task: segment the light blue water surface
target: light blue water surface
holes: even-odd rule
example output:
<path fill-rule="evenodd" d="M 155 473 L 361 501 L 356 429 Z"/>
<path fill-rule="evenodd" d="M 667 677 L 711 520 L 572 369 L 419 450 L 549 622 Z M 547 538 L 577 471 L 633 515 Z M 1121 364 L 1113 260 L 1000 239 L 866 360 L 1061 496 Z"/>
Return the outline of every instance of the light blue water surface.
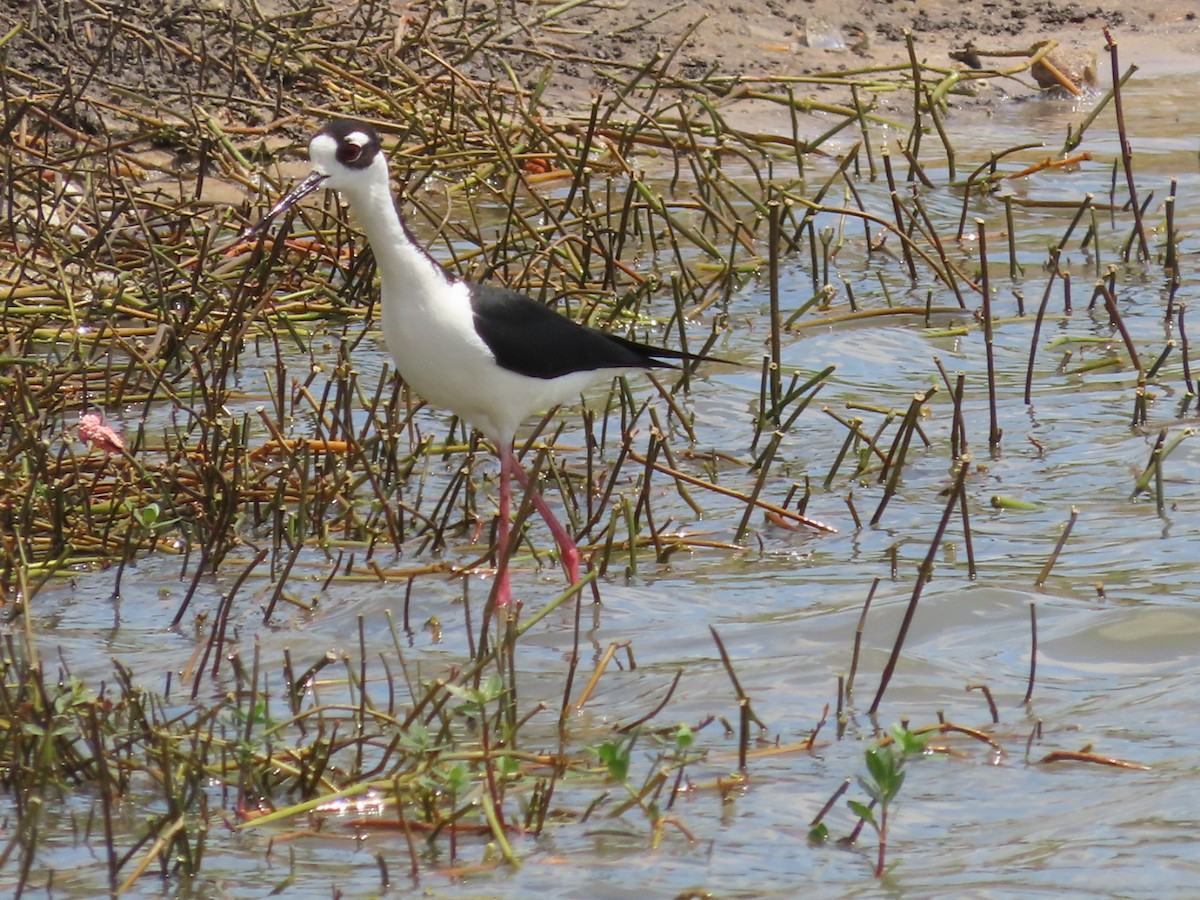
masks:
<path fill-rule="evenodd" d="M 541 838 L 515 838 L 522 867 L 454 879 L 444 844 L 427 852 L 442 874 L 424 873 L 418 888 L 435 897 L 672 897 L 692 889 L 723 897 L 764 896 L 1195 896 L 1200 890 L 1194 781 L 1200 766 L 1200 564 L 1200 440 L 1185 440 L 1165 464 L 1167 512 L 1130 493 L 1161 427 L 1177 434 L 1184 388 L 1178 348 L 1154 381 L 1147 428 L 1130 427 L 1138 379 L 1105 315 L 1086 311 L 1098 265 L 1074 237 L 1064 256 L 1074 278 L 1074 313 L 1065 317 L 1056 285 L 1038 349 L 1031 406 L 1021 399 L 1034 323 L 1016 316 L 1015 291 L 1032 312 L 1044 292 L 1046 248 L 1066 229 L 1071 210 L 1016 206 L 1022 278 L 1009 280 L 1006 239 L 991 236 L 997 384 L 1002 446 L 990 455 L 983 337 L 969 293 L 967 314 L 926 324 L 909 315 L 798 329 L 785 337 L 783 364 L 811 374 L 831 364 L 837 372 L 783 441 L 763 498 L 779 503 L 792 482 L 812 476 L 809 514 L 838 526 L 836 536 L 787 531 L 756 517 L 743 550 L 679 552 L 665 566 L 642 554 L 635 578 L 613 570 L 600 586 L 604 605 L 584 612 L 583 674 L 612 642 L 630 642 L 638 667 L 609 670 L 573 727 L 581 743 L 597 743 L 659 703 L 678 668 L 685 674 L 657 724 L 737 717 L 737 701 L 708 630 L 716 626 L 771 741 L 800 742 L 835 702 L 864 600 L 874 578 L 883 579 L 866 624 L 856 692 L 844 738 L 827 723 L 814 750 L 754 758 L 746 786 L 724 801 L 714 789 L 685 794 L 671 811 L 696 839 L 671 829 L 659 849 L 649 849 L 649 822 L 637 813 L 549 827 Z M 807 844 L 809 822 L 843 779 L 860 774 L 873 729 L 865 714 L 944 504 L 938 492 L 950 483 L 950 401 L 933 358 L 967 377 L 964 407 L 972 457 L 968 493 L 978 577 L 969 579 L 960 520 L 952 521 L 880 713 L 881 726 L 906 718 L 915 727 L 946 719 L 991 733 L 1003 752 L 963 737 L 936 742 L 950 750 L 913 763 L 892 820 L 888 875 L 872 877 L 875 843 L 868 831 L 853 849 Z M 165 629 L 187 587 L 175 557 L 163 554 L 125 571 L 121 600 L 112 601 L 113 573 L 87 573 L 38 595 L 36 629 L 44 657 L 58 650 L 83 681 L 107 677 L 116 658 L 154 690 L 194 656 L 198 637 Z M 387 859 L 398 892 L 407 892 L 407 844 L 396 832 L 359 836 L 351 829 L 271 844 L 286 827 L 231 833 L 213 822 L 201 880 L 178 893 L 265 897 L 294 865 L 296 880 L 283 896 L 366 896 L 380 889 L 376 853 Z M 360 616 L 371 655 L 392 653 L 384 612 L 400 608 L 404 585 L 340 584 L 322 593 L 327 570 L 315 555 L 297 566 L 288 590 L 320 601 L 315 613 L 283 612 L 271 629 L 260 622 L 269 580 L 245 590 L 232 645 L 245 655 L 258 645 L 265 671 L 276 671 L 284 649 L 309 662 L 329 650 L 356 653 Z M 1199 180 L 1195 124 L 1177 113 L 1198 103 L 1193 80 L 1160 77 L 1132 80 L 1124 96 L 1141 192 L 1155 192 L 1147 216 L 1154 248 L 1162 248 L 1162 199 L 1177 178 L 1183 301 L 1195 295 Z M 882 495 L 874 478 L 852 483 L 845 467 L 827 491 L 820 487 L 846 433 L 819 406 L 878 425 L 878 415 L 846 411 L 846 403 L 889 404 L 900 411 L 932 383 L 940 386 L 921 421 L 932 447 L 913 446 L 899 490 L 878 527 L 854 528 L 844 500 L 851 491 L 865 521 Z M 1087 107 L 1060 101 L 1030 101 L 947 116 L 964 174 L 996 148 L 1040 138 L 1047 146 L 1004 161 L 1013 172 L 1053 154 Z M 688 397 L 700 453 L 715 448 L 747 460 L 760 377 L 752 366 L 705 368 Z M 1124 319 L 1147 366 L 1176 334 L 1163 320 L 1165 281 L 1157 264 L 1122 266 L 1115 257 L 1131 219 L 1100 217 L 1105 264 L 1116 263 Z M 467 657 L 461 580 L 431 575 L 416 581 L 411 661 L 430 676 Z M 1118 143 L 1107 111 L 1083 142 L 1093 161 L 1005 184 L 1015 197 L 1048 200 L 1106 199 Z M 835 266 L 864 306 L 879 305 L 880 278 L 905 302 L 950 306 L 954 297 L 927 278 L 912 293 L 898 261 L 864 254 L 860 225 L 827 218 L 847 236 Z M 542 699 L 557 710 L 572 642 L 573 617 L 555 612 L 521 642 L 519 681 L 523 709 Z M 657 520 L 728 542 L 742 514 L 738 504 L 696 490 L 706 516 L 698 521 L 663 475 L 652 494 Z M 105 861 L 68 832 L 47 828 L 41 866 L 56 868 L 56 895 L 87 896 Z M 755 281 L 730 303 L 732 329 L 716 352 L 756 363 L 767 346 L 766 285 Z M 942 188 L 921 193 L 955 260 L 972 273 L 974 245 L 953 245 L 962 193 Z M 710 756 L 690 773 L 699 784 L 736 768 L 736 741 L 714 723 L 696 736 Z M 558 592 L 561 576 L 525 561 L 516 574 L 516 591 L 534 608 Z M 787 260 L 783 274 L 784 315 L 813 294 L 804 257 Z M 1140 771 L 1080 763 L 1037 764 L 1048 751 L 1084 749 L 1148 767 Z M 1030 604 L 1036 603 L 1040 639 L 1033 702 L 1022 707 L 1030 661 Z M 1044 589 L 1034 584 L 1074 507 L 1078 521 Z M 230 565 L 194 599 L 196 610 L 213 610 L 239 569 Z M 369 336 L 354 359 L 365 381 L 386 362 L 380 341 Z M 524 742 L 556 747 L 555 714 L 549 711 L 527 725 Z M 993 197 L 972 204 L 992 235 L 1004 230 L 1003 205 Z M 598 789 L 563 784 L 556 803 L 583 809 Z M 835 839 L 847 835 L 855 821 L 841 801 L 826 820 Z M 869 209 L 891 217 L 885 185 L 863 184 Z M 933 135 L 926 137 L 930 177 L 940 185 L 948 179 Z M 993 726 L 983 697 L 968 684 L 987 684 L 997 700 L 1001 721 Z M 994 495 L 1029 501 L 1034 509 L 996 510 Z M 1075 373 L 1078 364 L 1109 354 L 1117 366 Z M 753 476 L 730 469 L 725 485 L 748 491 Z M 1056 337 L 1097 336 L 1110 343 L 1049 345 Z M 379 554 L 381 566 L 415 564 L 425 558 Z M 477 862 L 484 849 L 463 839 L 462 863 Z M 121 810 L 134 833 L 140 816 L 132 799 Z M 583 441 L 573 413 L 562 442 Z M 470 583 L 476 607 L 489 583 L 479 576 Z M 649 750 L 635 753 L 635 778 L 644 777 Z M 419 626 L 436 615 L 441 638 Z M 688 441 L 676 430 L 670 444 L 679 453 Z M 538 526 L 534 544 L 551 545 Z"/>

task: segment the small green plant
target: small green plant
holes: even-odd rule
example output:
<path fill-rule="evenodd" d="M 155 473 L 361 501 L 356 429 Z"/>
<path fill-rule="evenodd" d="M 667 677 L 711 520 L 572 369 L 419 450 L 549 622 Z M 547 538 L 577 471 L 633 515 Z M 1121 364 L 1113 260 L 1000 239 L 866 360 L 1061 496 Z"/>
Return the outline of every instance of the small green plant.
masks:
<path fill-rule="evenodd" d="M 686 767 L 700 757 L 694 749 L 695 736 L 691 727 L 682 722 L 673 728 L 649 734 L 649 740 L 658 745 L 659 751 L 656 759 L 651 762 L 645 779 L 639 788 L 630 782 L 632 751 L 642 733 L 640 729 L 633 729 L 626 737 L 608 741 L 591 749 L 603 766 L 609 778 L 620 783 L 629 796 L 609 814 L 618 816 L 631 809 L 640 809 L 651 823 L 653 848 L 660 846 L 669 824 L 691 841 L 696 840 L 690 830 L 677 818 L 670 813 Z"/>
<path fill-rule="evenodd" d="M 152 536 L 175 525 L 179 521 L 178 517 L 167 518 L 162 515 L 162 509 L 159 503 L 151 502 L 143 506 L 137 507 L 127 503 L 131 508 L 131 515 L 146 534 Z"/>
<path fill-rule="evenodd" d="M 457 713 L 476 719 L 484 716 L 488 705 L 501 697 L 504 691 L 503 677 L 494 672 L 480 688 L 450 684 L 445 685 L 445 689 L 462 702 L 456 709 Z"/>
<path fill-rule="evenodd" d="M 875 875 L 880 878 L 884 870 L 890 809 L 905 780 L 905 765 L 908 757 L 923 754 L 929 735 L 917 735 L 902 725 L 894 725 L 891 730 L 893 740 L 889 743 L 882 743 L 865 751 L 865 760 L 868 772 L 868 777 L 859 776 L 857 782 L 870 798 L 870 802 L 847 801 L 851 811 L 875 830 L 878 836 L 878 851 Z"/>
<path fill-rule="evenodd" d="M 612 779 L 627 785 L 630 766 L 632 749 L 637 740 L 638 734 L 636 730 L 630 734 L 629 739 L 622 741 L 607 741 L 594 750 Z M 631 794 L 636 793 L 629 787 Z"/>

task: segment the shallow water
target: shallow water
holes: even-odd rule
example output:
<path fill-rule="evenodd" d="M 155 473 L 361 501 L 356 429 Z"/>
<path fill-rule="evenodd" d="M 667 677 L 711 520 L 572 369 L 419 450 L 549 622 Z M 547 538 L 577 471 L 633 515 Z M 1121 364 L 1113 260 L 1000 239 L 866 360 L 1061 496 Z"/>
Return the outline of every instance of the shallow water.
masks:
<path fill-rule="evenodd" d="M 637 718 L 661 699 L 678 668 L 685 674 L 660 723 L 737 716 L 736 700 L 708 630 L 717 627 L 758 716 L 784 744 L 804 739 L 837 696 L 864 600 L 874 578 L 883 579 L 866 624 L 855 699 L 844 739 L 828 724 L 813 752 L 755 756 L 746 788 L 724 803 L 714 790 L 685 794 L 672 810 L 697 840 L 669 831 L 661 849 L 649 850 L 649 824 L 635 814 L 548 829 L 544 837 L 515 840 L 522 868 L 462 877 L 425 874 L 420 886 L 435 896 L 570 897 L 673 896 L 694 889 L 725 896 L 1085 896 L 1167 896 L 1200 893 L 1192 778 L 1200 767 L 1198 566 L 1200 439 L 1185 440 L 1165 464 L 1167 511 L 1159 517 L 1152 498 L 1129 499 L 1160 427 L 1177 433 L 1184 381 L 1177 349 L 1154 383 L 1147 428 L 1130 428 L 1137 378 L 1130 365 L 1076 372 L 1081 360 L 1126 355 L 1105 314 L 1086 311 L 1097 265 L 1079 246 L 1082 228 L 1069 245 L 1075 312 L 1065 317 L 1056 285 L 1039 345 L 1030 407 L 1021 400 L 1033 318 L 1007 319 L 994 333 L 1002 448 L 989 456 L 983 330 L 967 315 L 929 327 L 910 315 L 798 330 L 784 338 L 783 363 L 810 373 L 832 364 L 838 370 L 783 443 L 765 496 L 778 503 L 794 479 L 813 478 L 809 514 L 839 526 L 836 536 L 789 532 L 756 519 L 745 550 L 677 553 L 665 567 L 643 553 L 635 578 L 613 571 L 602 583 L 603 606 L 585 611 L 583 673 L 612 641 L 631 642 L 638 668 L 609 671 L 574 728 L 603 741 L 609 725 Z M 967 485 L 978 577 L 969 579 L 960 520 L 952 521 L 881 709 L 881 725 L 907 718 L 914 727 L 946 719 L 994 734 L 1004 753 L 965 739 L 944 741 L 953 751 L 913 762 L 892 822 L 888 875 L 873 879 L 874 840 L 865 836 L 856 850 L 807 844 L 808 823 L 843 779 L 859 774 L 872 727 L 865 715 L 944 504 L 937 493 L 950 483 L 950 402 L 933 358 L 968 376 L 964 409 L 974 463 Z M 185 591 L 177 558 L 163 554 L 125 571 L 120 602 L 111 601 L 114 573 L 87 573 L 38 594 L 35 630 L 45 657 L 57 647 L 81 681 L 107 678 L 117 658 L 151 689 L 194 657 L 197 637 L 164 629 Z M 213 826 L 201 880 L 181 894 L 264 896 L 294 868 L 296 882 L 284 896 L 366 895 L 379 889 L 378 852 L 402 880 L 408 852 L 402 836 L 338 833 L 270 845 L 286 828 L 232 832 Z M 361 616 L 369 655 L 392 652 L 384 613 L 403 602 L 403 585 L 322 583 L 327 574 L 316 556 L 303 558 L 288 589 L 321 600 L 314 614 L 290 613 L 265 629 L 258 606 L 270 584 L 245 592 L 235 646 L 260 648 L 265 670 L 284 652 L 309 661 L 332 649 L 356 653 Z M 1158 227 L 1169 181 L 1180 182 L 1176 216 L 1186 300 L 1197 268 L 1197 138 L 1187 115 L 1197 102 L 1193 81 L 1136 77 L 1124 94 L 1140 192 L 1156 192 L 1146 221 Z M 882 493 L 874 479 L 850 484 L 844 467 L 828 492 L 819 489 L 845 434 L 819 407 L 843 411 L 847 402 L 890 403 L 902 412 L 915 392 L 939 384 L 922 423 L 933 446 L 911 450 L 902 484 L 878 527 L 855 530 L 843 500 L 850 489 L 865 521 Z M 1046 158 L 1084 113 L 1065 102 L 1000 103 L 989 116 L 952 127 L 964 174 L 992 150 L 1040 137 L 1048 147 L 1005 161 L 1014 170 Z M 706 369 L 687 400 L 696 417 L 697 447 L 748 457 L 760 375 L 751 367 Z M 996 317 L 1015 317 L 1015 289 L 1032 312 L 1043 293 L 1045 248 L 1066 230 L 1071 210 L 1016 208 L 1024 278 L 1009 282 L 1004 239 L 990 238 Z M 459 580 L 430 575 L 416 582 L 411 660 L 431 673 L 468 654 Z M 1107 196 L 1116 142 L 1108 112 L 1084 141 L 1094 162 L 1007 183 L 1014 195 L 1049 200 Z M 559 705 L 574 619 L 555 613 L 521 640 L 521 703 Z M 1118 277 L 1124 318 L 1147 366 L 1175 334 L 1163 324 L 1164 280 L 1154 265 Z M 39 867 L 55 869 L 55 896 L 88 896 L 105 864 L 65 824 L 91 802 L 80 795 L 47 835 Z M 765 284 L 752 284 L 729 307 L 736 326 L 716 352 L 755 363 L 767 341 Z M 880 274 L 897 297 L 905 297 L 906 275 L 895 259 L 862 264 L 861 229 L 851 223 L 837 269 L 861 298 L 878 296 Z M 698 523 L 664 477 L 655 479 L 654 511 L 728 542 L 742 508 L 697 490 L 707 515 Z M 711 755 L 689 773 L 699 783 L 736 768 L 736 742 L 713 725 L 697 736 Z M 516 573 L 516 588 L 534 608 L 560 590 L 557 572 L 525 564 Z M 1036 764 L 1045 753 L 1086 747 L 1148 767 L 1143 771 L 1076 763 Z M 784 313 L 813 294 L 803 258 L 783 270 Z M 959 194 L 933 190 L 922 197 L 947 234 L 958 224 Z M 1074 507 L 1080 516 L 1044 590 L 1034 584 Z M 1030 603 L 1036 603 L 1039 636 L 1036 685 L 1030 707 L 1021 706 L 1030 669 Z M 197 594 L 196 609 L 213 608 L 239 572 L 234 564 Z M 973 207 L 992 233 L 1003 229 L 1003 204 L 984 200 Z M 384 364 L 379 342 L 364 341 L 354 362 L 366 373 Z M 847 835 L 854 821 L 841 801 L 827 820 L 834 838 Z M 992 726 L 983 697 L 965 685 L 987 683 L 999 705 L 1000 723 Z M 864 185 L 869 207 L 889 216 L 885 185 Z M 930 283 L 904 302 L 950 306 Z M 994 494 L 1032 502 L 1037 508 L 997 510 Z M 529 725 L 555 745 L 554 713 Z M 1058 336 L 1112 338 L 1108 343 L 1049 345 Z M 746 491 L 752 480 L 739 469 L 722 483 Z M 1122 215 L 1119 238 L 1106 234 L 1107 265 L 1130 220 Z M 1026 739 L 1040 719 L 1043 731 L 1025 756 Z M 488 582 L 475 577 L 471 596 L 482 599 Z M 438 616 L 441 636 L 418 626 Z M 121 811 L 135 830 L 136 802 Z M 574 417 L 562 442 L 579 437 Z M 449 867 L 444 847 L 429 856 Z"/>

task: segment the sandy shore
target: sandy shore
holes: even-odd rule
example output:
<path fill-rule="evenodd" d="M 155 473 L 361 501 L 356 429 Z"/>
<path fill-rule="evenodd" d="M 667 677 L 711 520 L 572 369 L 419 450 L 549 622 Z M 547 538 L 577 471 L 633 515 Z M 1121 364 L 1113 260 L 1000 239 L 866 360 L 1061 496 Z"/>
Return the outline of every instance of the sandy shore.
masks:
<path fill-rule="evenodd" d="M 894 119 L 911 109 L 912 93 L 894 89 L 913 57 L 938 71 L 965 67 L 964 58 L 990 69 L 1018 68 L 1040 42 L 1057 41 L 1063 53 L 1094 59 L 1099 87 L 1112 82 L 1104 32 L 1107 26 L 1118 43 L 1121 70 L 1135 64 L 1144 71 L 1200 72 L 1200 0 L 1137 4 L 1112 0 L 982 0 L 976 3 L 946 0 L 688 0 L 656 6 L 632 0 L 594 0 L 571 7 L 532 0 L 367 2 L 319 8 L 301 39 L 291 31 L 285 2 L 250 6 L 246 0 L 197 7 L 182 17 L 170 1 L 105 6 L 107 18 L 86 0 L 0 5 L 0 35 L 8 35 L 1 52 L 18 74 L 9 79 L 11 99 L 40 98 L 68 130 L 126 140 L 151 124 L 165 150 L 171 128 L 194 134 L 197 103 L 233 134 L 277 143 L 305 133 L 326 111 L 346 108 L 352 74 L 341 79 L 330 71 L 370 71 L 377 58 L 402 83 L 403 65 L 428 72 L 431 46 L 478 85 L 542 85 L 541 110 L 552 118 L 580 117 L 599 93 L 611 99 L 633 80 L 643 82 L 629 102 L 648 109 L 670 104 L 672 85 L 686 82 L 693 100 L 711 83 L 711 100 L 731 127 L 789 133 L 794 126 L 784 104 L 753 98 L 754 90 L 785 91 L 814 104 L 851 104 L 848 73 L 860 73 L 856 81 L 891 80 L 883 89 L 859 88 L 860 103 Z M 1037 92 L 1026 71 L 1017 77 L 972 81 L 972 90 L 947 95 L 950 106 L 967 111 Z M 253 29 L 243 47 L 228 39 L 231 20 Z M 820 117 L 808 117 L 798 129 L 806 138 L 827 128 Z"/>

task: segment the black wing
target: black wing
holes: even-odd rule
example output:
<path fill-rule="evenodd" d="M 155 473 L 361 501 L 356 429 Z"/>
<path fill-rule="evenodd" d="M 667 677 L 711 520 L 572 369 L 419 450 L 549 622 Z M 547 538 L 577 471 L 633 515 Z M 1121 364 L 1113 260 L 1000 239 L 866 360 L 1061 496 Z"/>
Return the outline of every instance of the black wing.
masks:
<path fill-rule="evenodd" d="M 575 372 L 604 369 L 674 367 L 662 359 L 687 360 L 697 358 L 680 351 L 650 346 L 578 324 L 525 295 L 513 290 L 486 285 L 470 284 L 475 329 L 503 368 L 526 376 L 548 379 Z"/>

